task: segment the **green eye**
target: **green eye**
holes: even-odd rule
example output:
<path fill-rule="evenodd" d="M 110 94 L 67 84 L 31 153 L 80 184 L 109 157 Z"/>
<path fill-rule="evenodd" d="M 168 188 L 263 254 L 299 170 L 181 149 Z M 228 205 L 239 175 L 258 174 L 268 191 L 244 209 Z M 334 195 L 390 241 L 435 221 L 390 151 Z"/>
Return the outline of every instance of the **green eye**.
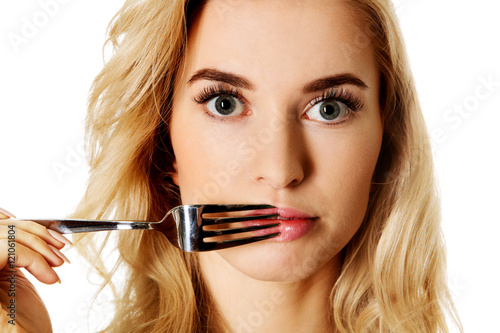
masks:
<path fill-rule="evenodd" d="M 311 108 L 306 113 L 309 119 L 315 120 L 320 122 L 331 123 L 339 122 L 349 115 L 350 111 L 348 107 L 344 103 L 337 101 L 333 100 L 329 100 L 324 102 L 318 103 Z"/>
<path fill-rule="evenodd" d="M 224 115 L 228 115 L 234 112 L 234 111 L 236 107 L 237 106 L 235 100 L 234 102 L 234 97 L 230 96 L 221 96 L 217 98 L 216 99 L 214 103 L 215 104 L 215 108 L 220 114 Z"/>
<path fill-rule="evenodd" d="M 320 106 L 320 115 L 326 120 L 333 120 L 337 118 L 341 112 L 341 108 L 338 102 L 334 101 L 329 101 L 322 103 Z"/>
<path fill-rule="evenodd" d="M 243 103 L 233 96 L 229 95 L 221 95 L 211 99 L 207 103 L 207 109 L 215 115 L 220 116 L 231 116 L 240 115 L 243 111 Z"/>

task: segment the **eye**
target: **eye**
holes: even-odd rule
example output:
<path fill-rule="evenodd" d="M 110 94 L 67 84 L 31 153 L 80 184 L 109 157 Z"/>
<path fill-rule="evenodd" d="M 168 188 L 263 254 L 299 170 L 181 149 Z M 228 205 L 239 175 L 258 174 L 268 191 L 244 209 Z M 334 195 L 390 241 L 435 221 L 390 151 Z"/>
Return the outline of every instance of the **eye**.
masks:
<path fill-rule="evenodd" d="M 242 114 L 244 110 L 244 104 L 237 98 L 229 94 L 225 94 L 214 97 L 207 102 L 206 106 L 209 111 L 213 114 L 217 116 L 236 116 Z"/>
<path fill-rule="evenodd" d="M 307 111 L 306 114 L 309 119 L 330 123 L 334 123 L 342 121 L 345 117 L 349 115 L 350 109 L 343 103 L 338 101 L 332 100 L 321 102 L 316 104 Z"/>

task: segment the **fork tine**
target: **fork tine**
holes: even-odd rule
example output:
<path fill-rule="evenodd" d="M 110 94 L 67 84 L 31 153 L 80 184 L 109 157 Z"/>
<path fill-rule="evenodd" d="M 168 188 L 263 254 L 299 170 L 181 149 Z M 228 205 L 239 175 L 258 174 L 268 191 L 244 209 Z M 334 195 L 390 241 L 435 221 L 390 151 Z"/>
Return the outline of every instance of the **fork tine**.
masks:
<path fill-rule="evenodd" d="M 203 225 L 210 225 L 226 223 L 242 222 L 245 221 L 263 219 L 268 219 L 273 217 L 277 217 L 280 215 L 278 214 L 268 214 L 266 215 L 261 215 L 245 216 L 237 217 L 215 218 L 203 218 Z"/>
<path fill-rule="evenodd" d="M 204 243 L 204 247 L 211 250 L 215 250 L 224 249 L 230 247 L 248 244 L 259 241 L 271 238 L 279 235 L 281 233 L 277 232 L 279 233 L 274 233 L 269 235 L 253 237 L 243 238 L 244 239 L 231 240 L 216 242 L 208 242 Z"/>
<path fill-rule="evenodd" d="M 221 205 L 211 204 L 209 205 L 205 205 L 202 209 L 202 213 L 218 213 L 238 211 L 253 210 L 275 208 L 277 208 L 271 205 L 257 204 L 251 204 L 247 205 L 243 204 L 235 204 Z"/>
<path fill-rule="evenodd" d="M 219 230 L 209 230 L 203 231 L 203 237 L 212 237 L 226 235 L 235 234 L 253 231 L 262 230 L 268 229 L 273 227 L 277 227 L 281 224 L 277 223 L 276 224 L 264 225 L 238 228 Z"/>

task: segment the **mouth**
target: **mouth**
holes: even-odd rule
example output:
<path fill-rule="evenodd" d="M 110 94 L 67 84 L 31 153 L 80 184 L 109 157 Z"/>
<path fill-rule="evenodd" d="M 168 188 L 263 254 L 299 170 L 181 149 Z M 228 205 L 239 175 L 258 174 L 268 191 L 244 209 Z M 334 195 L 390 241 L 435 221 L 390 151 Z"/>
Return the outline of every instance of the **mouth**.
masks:
<path fill-rule="evenodd" d="M 304 236 L 313 228 L 318 217 L 307 214 L 296 209 L 290 208 L 277 207 L 273 208 L 258 210 L 250 212 L 247 216 L 256 215 L 279 214 L 276 218 L 272 219 L 254 220 L 245 222 L 245 225 L 250 226 L 255 226 L 272 224 L 277 222 L 276 220 L 280 221 L 280 226 L 262 230 L 254 231 L 255 235 L 263 236 L 279 232 L 278 236 L 271 238 L 266 241 L 279 242 L 289 242 L 300 238 Z"/>

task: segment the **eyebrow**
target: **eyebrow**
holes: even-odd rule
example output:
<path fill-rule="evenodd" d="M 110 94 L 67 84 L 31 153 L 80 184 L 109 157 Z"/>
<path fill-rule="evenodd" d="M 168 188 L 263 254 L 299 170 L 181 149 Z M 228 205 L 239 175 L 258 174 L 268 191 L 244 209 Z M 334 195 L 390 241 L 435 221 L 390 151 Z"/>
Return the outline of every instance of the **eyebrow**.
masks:
<path fill-rule="evenodd" d="M 253 84 L 245 78 L 239 75 L 210 68 L 205 68 L 197 71 L 187 82 L 189 84 L 199 80 L 208 80 L 226 83 L 235 87 L 251 90 L 255 89 Z M 303 93 L 308 93 L 325 90 L 331 88 L 347 84 L 359 87 L 364 89 L 369 88 L 363 81 L 352 74 L 348 73 L 339 74 L 318 79 L 306 84 L 302 89 Z"/>
<path fill-rule="evenodd" d="M 352 74 L 346 73 L 342 73 L 344 74 L 340 74 L 326 77 L 315 80 L 307 84 L 303 88 L 303 92 L 308 93 L 325 90 L 331 88 L 347 84 L 350 85 L 365 89 L 369 87 L 364 82 Z"/>
<path fill-rule="evenodd" d="M 249 90 L 254 90 L 254 86 L 246 79 L 241 76 L 231 73 L 221 71 L 214 69 L 209 68 L 205 68 L 198 71 L 187 81 L 188 85 L 198 80 L 208 80 L 221 82 L 226 83 L 235 87 L 241 88 Z"/>

